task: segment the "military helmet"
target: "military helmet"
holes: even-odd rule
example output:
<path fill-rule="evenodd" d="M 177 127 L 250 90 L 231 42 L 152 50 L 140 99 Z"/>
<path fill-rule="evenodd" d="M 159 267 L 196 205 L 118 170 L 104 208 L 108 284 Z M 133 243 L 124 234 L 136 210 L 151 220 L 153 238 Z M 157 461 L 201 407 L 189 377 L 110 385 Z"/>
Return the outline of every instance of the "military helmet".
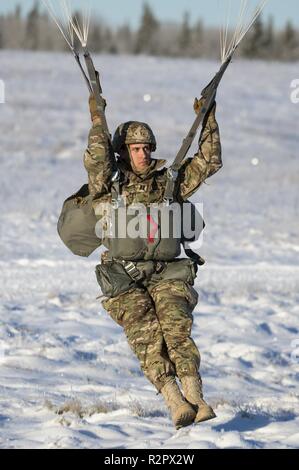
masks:
<path fill-rule="evenodd" d="M 116 153 L 120 154 L 121 149 L 124 145 L 145 143 L 143 144 L 150 144 L 153 152 L 157 150 L 156 149 L 157 145 L 155 136 L 152 130 L 148 124 L 140 122 L 134 121 L 130 121 L 120 125 L 117 129 L 114 135 L 113 142 L 113 148 Z"/>

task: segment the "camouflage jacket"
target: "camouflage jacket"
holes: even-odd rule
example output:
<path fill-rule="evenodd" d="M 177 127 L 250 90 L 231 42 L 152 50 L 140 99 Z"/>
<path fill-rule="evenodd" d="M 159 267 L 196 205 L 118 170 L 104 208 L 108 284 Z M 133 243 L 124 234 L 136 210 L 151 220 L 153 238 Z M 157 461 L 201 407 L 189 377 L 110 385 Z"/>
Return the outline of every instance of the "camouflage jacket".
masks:
<path fill-rule="evenodd" d="M 199 139 L 198 150 L 194 157 L 186 159 L 181 166 L 176 188 L 176 198 L 184 201 L 191 197 L 199 188 L 204 181 L 222 168 L 221 148 L 219 128 L 215 116 L 215 108 L 213 109 L 205 123 Z M 84 155 L 84 164 L 88 174 L 89 190 L 94 199 L 94 203 L 103 201 L 108 202 L 111 197 L 111 178 L 114 168 L 114 164 L 109 151 L 109 145 L 102 128 L 99 119 L 91 128 L 89 135 L 88 147 Z M 118 164 L 122 176 L 121 183 L 122 195 L 127 196 L 127 204 L 138 203 L 146 204 L 163 202 L 167 176 L 166 160 L 153 159 L 151 164 L 146 173 L 137 174 L 123 161 L 119 159 Z"/>

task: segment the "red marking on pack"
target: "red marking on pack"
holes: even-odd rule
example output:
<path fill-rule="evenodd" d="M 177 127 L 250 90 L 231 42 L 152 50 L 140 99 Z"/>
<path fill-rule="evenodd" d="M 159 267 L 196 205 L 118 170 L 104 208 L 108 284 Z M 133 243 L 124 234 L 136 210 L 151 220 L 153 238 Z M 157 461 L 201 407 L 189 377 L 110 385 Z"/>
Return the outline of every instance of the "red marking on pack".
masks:
<path fill-rule="evenodd" d="M 155 241 L 155 236 L 159 228 L 159 226 L 155 221 L 151 215 L 147 215 L 147 221 L 151 223 L 152 228 L 150 231 L 150 233 L 148 239 L 148 243 L 153 244 Z"/>

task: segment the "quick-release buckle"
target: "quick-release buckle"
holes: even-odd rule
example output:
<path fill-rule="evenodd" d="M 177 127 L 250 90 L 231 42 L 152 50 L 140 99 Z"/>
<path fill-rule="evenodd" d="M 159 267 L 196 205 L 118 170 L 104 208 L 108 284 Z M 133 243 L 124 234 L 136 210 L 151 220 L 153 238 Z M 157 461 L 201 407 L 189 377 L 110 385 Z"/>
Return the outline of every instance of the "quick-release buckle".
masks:
<path fill-rule="evenodd" d="M 133 262 L 130 262 L 122 261 L 124 267 L 128 275 L 136 282 L 141 281 L 144 277 L 143 275 Z"/>
<path fill-rule="evenodd" d="M 166 186 L 165 195 L 163 199 L 167 207 L 171 206 L 170 205 L 174 200 L 174 195 L 175 183 L 178 178 L 179 172 L 171 167 L 167 169 L 167 181 Z"/>
<path fill-rule="evenodd" d="M 167 175 L 169 178 L 170 179 L 174 182 L 177 180 L 179 173 L 179 172 L 175 170 L 170 167 L 167 171 Z"/>
<path fill-rule="evenodd" d="M 111 201 L 111 205 L 114 210 L 116 210 L 120 208 L 122 203 L 123 199 L 120 195 L 117 199 L 112 198 Z"/>
<path fill-rule="evenodd" d="M 173 196 L 172 198 L 170 198 L 165 197 L 163 198 L 163 202 L 164 202 L 166 207 L 169 207 L 170 205 L 174 200 Z"/>
<path fill-rule="evenodd" d="M 160 274 L 165 268 L 166 264 L 166 262 L 161 261 L 157 261 L 155 267 L 155 272 L 156 274 Z"/>
<path fill-rule="evenodd" d="M 113 183 L 119 180 L 120 178 L 120 171 L 118 170 L 116 170 L 111 177 L 111 182 Z"/>

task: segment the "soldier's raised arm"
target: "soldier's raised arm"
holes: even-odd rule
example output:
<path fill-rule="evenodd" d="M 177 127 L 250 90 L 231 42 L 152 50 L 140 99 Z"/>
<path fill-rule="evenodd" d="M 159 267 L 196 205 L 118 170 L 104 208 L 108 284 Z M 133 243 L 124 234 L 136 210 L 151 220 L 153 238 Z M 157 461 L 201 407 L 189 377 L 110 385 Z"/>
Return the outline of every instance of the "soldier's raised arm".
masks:
<path fill-rule="evenodd" d="M 95 98 L 92 94 L 89 99 L 89 104 L 92 122 L 92 127 L 89 133 L 88 143 L 88 147 L 85 152 L 84 157 L 84 165 L 88 173 L 89 191 L 91 195 L 95 196 L 104 194 L 109 192 L 111 184 L 111 178 L 113 171 L 113 161 L 108 137 L 105 132 L 101 116 L 97 110 L 97 106 Z"/>
<path fill-rule="evenodd" d="M 190 158 L 183 162 L 182 166 L 179 172 L 180 184 L 179 191 L 182 198 L 186 200 L 194 194 L 205 180 L 213 175 L 222 168 L 221 148 L 219 127 L 215 117 L 216 109 L 216 102 L 209 114 L 205 119 L 199 141 L 199 146 L 198 151 L 192 159 Z"/>

